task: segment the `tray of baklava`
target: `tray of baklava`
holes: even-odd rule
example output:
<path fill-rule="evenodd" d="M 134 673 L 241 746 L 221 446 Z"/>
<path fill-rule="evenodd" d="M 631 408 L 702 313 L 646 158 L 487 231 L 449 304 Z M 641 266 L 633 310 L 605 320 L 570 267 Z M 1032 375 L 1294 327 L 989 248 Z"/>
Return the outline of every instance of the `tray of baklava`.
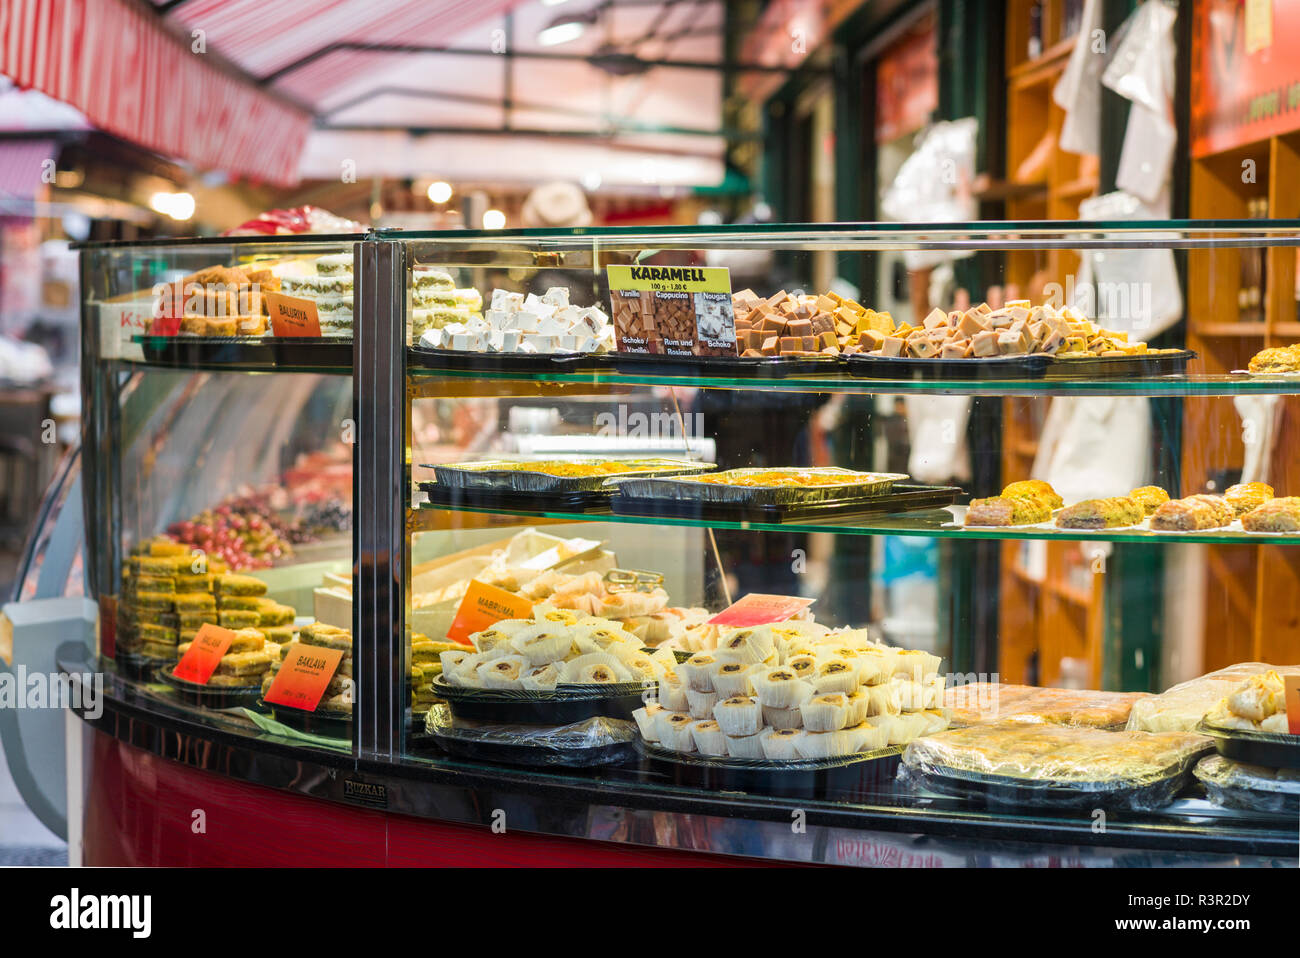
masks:
<path fill-rule="evenodd" d="M 1120 530 L 1166 534 L 1221 532 L 1275 536 L 1300 532 L 1300 497 L 1276 497 L 1272 486 L 1258 481 L 1231 485 L 1222 495 L 1198 494 L 1173 499 L 1165 489 L 1152 485 L 1135 488 L 1126 495 L 1085 499 L 1067 506 L 1050 484 L 1040 480 L 1022 480 L 1007 485 L 998 496 L 973 499 L 955 524 L 971 528 L 1018 528 L 1080 533 Z"/>

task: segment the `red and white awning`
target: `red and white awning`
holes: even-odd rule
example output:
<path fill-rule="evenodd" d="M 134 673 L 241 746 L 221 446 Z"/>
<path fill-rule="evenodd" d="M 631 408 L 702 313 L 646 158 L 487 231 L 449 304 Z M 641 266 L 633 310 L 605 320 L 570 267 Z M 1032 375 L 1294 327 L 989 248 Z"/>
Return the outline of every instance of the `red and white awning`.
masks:
<path fill-rule="evenodd" d="M 121 0 L 0 0 L 0 71 L 25 88 L 33 88 L 80 109 L 96 127 L 167 155 L 281 186 L 297 183 L 299 161 L 312 121 L 310 114 L 262 91 L 245 80 L 208 61 L 143 10 Z"/>

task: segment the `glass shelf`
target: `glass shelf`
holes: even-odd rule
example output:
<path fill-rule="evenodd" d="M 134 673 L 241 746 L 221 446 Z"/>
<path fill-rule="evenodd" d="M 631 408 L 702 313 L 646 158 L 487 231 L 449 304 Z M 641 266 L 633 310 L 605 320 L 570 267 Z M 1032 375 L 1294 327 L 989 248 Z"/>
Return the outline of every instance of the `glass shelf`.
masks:
<path fill-rule="evenodd" d="M 526 372 L 487 370 L 455 370 L 408 366 L 415 397 L 438 396 L 438 382 L 447 380 L 452 394 L 460 394 L 466 381 L 483 384 L 472 390 L 479 395 L 511 395 L 513 390 L 490 384 L 521 383 L 532 386 L 526 392 L 549 386 L 664 386 L 792 392 L 838 392 L 868 394 L 914 394 L 1003 396 L 1124 396 L 1131 397 L 1188 396 L 1230 396 L 1248 394 L 1300 395 L 1300 376 L 1252 376 L 1244 374 L 1184 375 L 1139 379 L 1085 380 L 1055 379 L 1019 380 L 941 380 L 867 379 L 840 370 L 822 375 L 781 378 L 699 375 L 665 375 L 648 372 L 631 373 L 614 370 L 565 372 Z"/>
<path fill-rule="evenodd" d="M 853 535 L 887 535 L 960 539 L 1129 542 L 1173 544 L 1188 543 L 1274 545 L 1300 546 L 1300 534 L 1261 534 L 1230 530 L 1207 530 L 1195 533 L 1155 532 L 1137 528 L 1102 530 L 1061 530 L 1036 526 L 967 528 L 959 523 L 966 507 L 872 517 L 774 523 L 712 520 L 672 517 L 620 515 L 609 511 L 568 512 L 546 509 L 537 510 L 419 504 L 408 511 L 410 533 L 455 527 L 448 517 L 460 513 L 520 518 L 520 526 L 532 520 L 543 519 L 559 522 L 608 522 L 629 524 L 795 533 L 829 533 Z"/>

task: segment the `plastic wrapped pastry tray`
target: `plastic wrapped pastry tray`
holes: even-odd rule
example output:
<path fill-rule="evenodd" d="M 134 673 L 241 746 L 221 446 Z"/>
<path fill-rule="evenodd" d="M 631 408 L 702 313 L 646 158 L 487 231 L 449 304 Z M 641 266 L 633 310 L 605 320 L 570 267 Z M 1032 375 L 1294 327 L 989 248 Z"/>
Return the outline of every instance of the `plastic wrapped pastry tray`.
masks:
<path fill-rule="evenodd" d="M 817 503 L 829 500 L 858 499 L 888 495 L 895 484 L 908 478 L 906 474 L 859 472 L 839 467 L 745 467 L 711 474 L 710 478 L 746 479 L 766 473 L 786 472 L 831 477 L 838 480 L 830 483 L 811 485 L 742 485 L 723 482 L 700 482 L 688 477 L 649 477 L 611 478 L 610 485 L 617 485 L 617 496 L 643 500 L 656 499 L 701 503 L 758 506 L 782 506 Z"/>
<path fill-rule="evenodd" d="M 1219 806 L 1261 813 L 1272 813 L 1286 816 L 1293 821 L 1300 812 L 1300 773 L 1231 761 L 1221 755 L 1213 755 L 1201 760 L 1194 770 L 1194 776 L 1203 786 L 1212 801 Z"/>
<path fill-rule="evenodd" d="M 661 457 L 618 461 L 619 470 L 590 475 L 568 475 L 519 468 L 523 463 L 506 460 L 485 460 L 479 462 L 423 466 L 434 470 L 436 481 L 420 483 L 421 488 L 431 495 L 454 489 L 478 492 L 510 493 L 531 497 L 537 495 L 570 495 L 576 493 L 595 493 L 607 497 L 614 489 L 605 483 L 608 479 L 636 476 L 669 476 L 704 472 L 713 468 L 710 464 Z M 607 463 L 611 461 L 593 458 L 574 460 L 568 465 L 591 465 Z"/>
<path fill-rule="evenodd" d="M 838 374 L 844 368 L 841 356 L 796 357 L 765 356 L 757 357 L 727 356 L 685 356 L 613 352 L 598 357 L 602 364 L 612 365 L 616 370 L 632 375 L 655 374 L 669 376 L 700 377 L 720 377 L 779 378 Z"/>
<path fill-rule="evenodd" d="M 647 517 L 680 518 L 707 521 L 742 521 L 772 523 L 886 516 L 906 512 L 938 510 L 953 504 L 962 491 L 959 487 L 900 484 L 893 485 L 889 493 L 833 499 L 766 504 L 720 502 L 633 496 L 621 493 L 610 500 L 610 506 L 615 514 Z"/>
<path fill-rule="evenodd" d="M 216 709 L 223 709 L 254 706 L 259 702 L 261 695 L 261 681 L 254 685 L 232 687 L 203 685 L 178 678 L 173 673 L 173 664 L 156 668 L 155 674 L 158 681 L 174 690 L 180 700 L 186 703 Z"/>
<path fill-rule="evenodd" d="M 1041 354 L 954 359 L 872 356 L 860 353 L 847 356 L 848 369 L 854 376 L 885 380 L 894 379 L 924 381 L 939 380 L 982 380 L 1023 379 L 1034 380 L 1043 378 L 1052 362 L 1052 356 Z"/>
<path fill-rule="evenodd" d="M 643 704 L 643 693 L 655 689 L 654 683 L 635 682 L 593 686 L 560 687 L 556 690 L 492 689 L 461 687 L 448 684 L 442 675 L 433 681 L 434 693 L 446 703 L 457 720 L 555 726 L 566 725 L 597 717 L 631 720 L 633 712 Z"/>
<path fill-rule="evenodd" d="M 1238 762 L 1272 768 L 1300 769 L 1300 735 L 1219 728 L 1203 720 L 1198 727 L 1197 731 L 1212 738 L 1216 749 L 1220 755 Z"/>
<path fill-rule="evenodd" d="M 598 368 L 599 357 L 594 354 L 570 353 L 543 353 L 487 352 L 435 348 L 413 345 L 408 352 L 408 364 L 434 370 L 475 370 L 487 372 L 564 373 L 592 371 Z"/>
<path fill-rule="evenodd" d="M 242 368 L 351 368 L 353 360 L 353 345 L 350 337 L 290 337 L 256 336 L 206 337 L 179 335 L 170 337 L 154 336 L 135 336 L 132 341 L 141 346 L 145 361 L 154 365 L 187 368 L 226 365 Z"/>
<path fill-rule="evenodd" d="M 1091 807 L 1102 805 L 1140 810 L 1166 806 L 1185 785 L 1196 762 L 1214 746 L 1207 738 L 1189 733 L 1141 733 L 1011 722 L 947 730 L 912 742 L 903 755 L 900 780 L 942 794 L 983 800 L 992 805 L 1020 807 Z"/>
<path fill-rule="evenodd" d="M 638 746 L 654 768 L 671 778 L 674 784 L 714 791 L 741 791 L 782 796 L 842 800 L 860 797 L 889 786 L 896 776 L 903 747 L 897 746 L 824 759 L 788 761 L 778 761 L 709 756 L 675 751 L 641 740 Z"/>
<path fill-rule="evenodd" d="M 475 760 L 527 766 L 587 767 L 622 763 L 636 758 L 636 724 L 623 720 L 595 716 L 559 726 L 482 722 L 458 718 L 447 705 L 435 705 L 429 709 L 424 728 L 426 733 L 411 742 L 417 748 L 432 745 L 454 756 Z"/>
<path fill-rule="evenodd" d="M 259 699 L 257 704 L 260 710 L 268 711 L 275 721 L 303 733 L 350 740 L 352 736 L 352 714 L 347 712 L 319 709 L 315 711 L 309 711 L 267 703 Z"/>
<path fill-rule="evenodd" d="M 1185 374 L 1189 361 L 1197 357 L 1197 352 L 1190 350 L 1122 356 L 1100 356 L 1084 358 L 1053 358 L 1046 371 L 1046 379 L 1092 379 L 1143 378 L 1156 376 Z"/>

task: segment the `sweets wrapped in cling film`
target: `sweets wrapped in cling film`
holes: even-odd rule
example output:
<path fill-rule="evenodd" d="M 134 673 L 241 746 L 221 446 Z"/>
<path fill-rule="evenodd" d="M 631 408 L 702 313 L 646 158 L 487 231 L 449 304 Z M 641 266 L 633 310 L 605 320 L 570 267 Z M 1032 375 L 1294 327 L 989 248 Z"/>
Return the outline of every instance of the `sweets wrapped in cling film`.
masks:
<path fill-rule="evenodd" d="M 1275 669 L 1250 677 L 1215 705 L 1205 716 L 1205 723 L 1213 727 L 1243 731 L 1289 734 L 1283 673 Z"/>
<path fill-rule="evenodd" d="M 1111 728 L 1124 726 L 1135 703 L 1152 696 L 1147 693 L 1132 693 L 1035 687 L 994 683 L 971 683 L 950 688 L 945 691 L 943 704 L 952 711 L 954 725 L 971 725 L 1005 721 Z"/>
<path fill-rule="evenodd" d="M 1204 786 L 1211 801 L 1221 806 L 1259 812 L 1287 813 L 1293 817 L 1300 806 L 1300 769 L 1276 769 L 1236 762 L 1219 755 L 1212 755 L 1201 760 L 1194 770 L 1194 775 Z"/>
<path fill-rule="evenodd" d="M 949 729 L 912 742 L 904 754 L 902 763 L 909 767 L 941 772 L 948 770 L 1027 781 L 1088 784 L 1121 783 L 1137 787 L 1165 779 L 1197 755 L 1212 750 L 1212 742 L 1205 736 L 1180 732 L 1150 733 L 1008 722 Z"/>
<path fill-rule="evenodd" d="M 1300 497 L 1278 497 L 1268 501 L 1242 516 L 1241 520 L 1244 529 L 1250 532 L 1282 533 L 1289 532 L 1300 532 Z"/>
<path fill-rule="evenodd" d="M 1134 704 L 1127 725 L 1127 729 L 1151 731 L 1193 730 L 1219 701 L 1237 690 L 1247 679 L 1273 670 L 1281 675 L 1300 674 L 1300 666 L 1277 666 L 1253 662 L 1236 664 L 1174 686 L 1165 692 Z"/>

